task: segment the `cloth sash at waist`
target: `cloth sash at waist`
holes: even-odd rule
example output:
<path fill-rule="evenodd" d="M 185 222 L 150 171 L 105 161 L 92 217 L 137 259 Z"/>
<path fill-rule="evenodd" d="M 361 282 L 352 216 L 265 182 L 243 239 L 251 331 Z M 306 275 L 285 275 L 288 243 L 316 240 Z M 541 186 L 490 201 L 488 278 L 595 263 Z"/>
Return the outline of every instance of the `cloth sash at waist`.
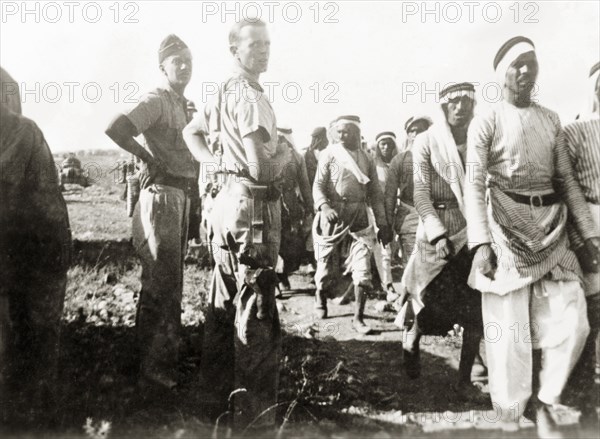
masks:
<path fill-rule="evenodd" d="M 492 246 L 497 258 L 498 267 L 493 280 L 472 268 L 468 282 L 469 286 L 480 291 L 504 295 L 533 283 L 551 273 L 553 280 L 581 280 L 581 272 L 574 253 L 569 250 L 566 231 L 567 207 L 563 202 L 548 206 L 534 207 L 516 202 L 498 188 L 492 186 L 486 192 L 488 222 L 493 241 Z"/>
<path fill-rule="evenodd" d="M 402 283 L 413 298 L 413 308 L 416 314 L 423 308 L 422 294 L 431 281 L 440 273 L 448 261 L 437 256 L 436 246 L 429 243 L 426 237 L 425 230 L 422 220 L 419 217 L 419 222 L 417 227 L 415 248 L 410 256 L 409 260 L 403 274 Z M 450 237 L 449 237 L 454 249 L 454 254 L 456 254 L 467 244 L 467 231 L 466 227 Z"/>
<path fill-rule="evenodd" d="M 313 221 L 313 240 L 317 254 L 314 255 L 319 259 L 324 259 L 328 257 L 336 246 L 341 243 L 346 236 L 350 235 L 356 240 L 362 242 L 371 250 L 376 242 L 376 236 L 374 228 L 372 225 L 355 232 L 349 232 L 359 212 L 357 209 L 354 216 L 348 224 L 344 224 L 339 222 L 329 228 L 331 230 L 323 231 L 321 225 L 323 223 L 328 223 L 323 216 L 322 212 L 318 211 Z"/>

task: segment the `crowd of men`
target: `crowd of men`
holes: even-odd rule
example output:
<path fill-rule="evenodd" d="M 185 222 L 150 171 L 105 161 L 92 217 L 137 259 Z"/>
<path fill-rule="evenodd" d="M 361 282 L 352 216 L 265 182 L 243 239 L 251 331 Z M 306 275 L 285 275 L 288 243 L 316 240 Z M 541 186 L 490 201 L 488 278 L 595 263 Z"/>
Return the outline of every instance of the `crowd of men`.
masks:
<path fill-rule="evenodd" d="M 598 362 L 600 214 L 600 175 L 599 63 L 590 70 L 589 105 L 574 122 L 563 128 L 556 113 L 532 101 L 532 91 L 539 71 L 534 42 L 524 37 L 513 37 L 501 47 L 492 63 L 503 90 L 503 100 L 475 117 L 475 85 L 465 82 L 444 87 L 431 114 L 411 117 L 404 126 L 406 141 L 401 144 L 392 130 L 378 134 L 373 149 L 365 148 L 359 116 L 344 115 L 313 131 L 311 144 L 303 155 L 298 152 L 290 128 L 278 126 L 275 113 L 258 79 L 268 68 L 270 39 L 265 22 L 243 20 L 234 25 L 228 37 L 235 70 L 215 100 L 194 114 L 184 93 L 192 75 L 192 55 L 186 43 L 171 34 L 160 45 L 157 60 L 165 82 L 142 97 L 137 106 L 115 117 L 105 132 L 116 144 L 141 160 L 139 201 L 133 216 L 133 242 L 142 264 L 141 289 L 136 319 L 140 388 L 176 388 L 184 261 L 193 195 L 200 183 L 206 227 L 215 264 L 208 294 L 201 371 L 208 399 L 223 407 L 234 390 L 234 425 L 271 426 L 275 421 L 281 340 L 276 291 L 290 288 L 288 275 L 307 262 L 314 266 L 315 318 L 328 318 L 328 300 L 339 294 L 342 277 L 352 281 L 341 300 L 354 299 L 353 329 L 360 334 L 370 334 L 364 313 L 368 293 L 380 288 L 401 307 L 398 324 L 406 326 L 402 350 L 407 377 L 418 380 L 421 370 L 419 342 L 423 335 L 444 335 L 458 325 L 464 329 L 456 389 L 458 397 L 478 399 L 482 394 L 470 381 L 486 325 L 493 325 L 500 335 L 484 344 L 491 400 L 500 410 L 503 429 L 516 429 L 523 414 L 535 420 L 542 434 L 554 433 L 554 416 L 567 381 L 582 353 Z M 58 187 L 52 157 L 41 132 L 33 122 L 21 115 L 19 99 L 11 101 L 3 96 L 0 160 L 2 165 L 1 266 L 4 280 L 0 285 L 0 384 L 4 410 L 16 392 L 19 372 L 31 371 L 32 402 L 48 408 L 54 400 L 59 324 L 70 254 L 70 232 L 65 204 Z M 392 260 L 401 252 L 403 275 L 397 291 L 392 278 Z M 243 99 L 242 88 L 252 89 L 259 99 Z M 2 84 L 13 81 L 2 69 Z M 590 366 L 585 381 L 594 382 Z M 135 139 L 144 136 L 145 147 Z M 535 389 L 533 374 L 540 376 Z"/>

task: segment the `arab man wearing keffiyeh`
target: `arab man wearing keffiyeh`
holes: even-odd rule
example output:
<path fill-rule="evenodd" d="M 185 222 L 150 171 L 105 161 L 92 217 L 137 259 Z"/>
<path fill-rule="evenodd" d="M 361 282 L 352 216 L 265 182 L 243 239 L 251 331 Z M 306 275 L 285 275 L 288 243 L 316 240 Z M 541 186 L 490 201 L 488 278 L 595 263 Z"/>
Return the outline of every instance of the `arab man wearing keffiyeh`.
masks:
<path fill-rule="evenodd" d="M 395 134 L 390 131 L 385 131 L 380 133 L 376 136 L 373 156 L 378 176 L 380 186 L 384 194 L 392 160 L 397 153 L 397 142 Z M 395 295 L 395 291 L 392 282 L 392 248 L 391 244 L 386 247 L 378 244 L 374 248 L 374 257 L 375 263 L 381 282 L 381 286 L 388 295 Z M 371 223 L 375 222 L 370 209 Z"/>
<path fill-rule="evenodd" d="M 482 336 L 481 297 L 479 292 L 469 287 L 466 283 L 472 259 L 466 245 L 467 239 L 463 197 L 463 186 L 465 175 L 466 133 L 473 114 L 475 102 L 473 84 L 461 83 L 448 86 L 440 92 L 441 104 L 436 106 L 433 125 L 429 130 L 417 136 L 413 145 L 413 158 L 417 171 L 414 176 L 414 203 L 420 218 L 416 234 L 416 251 L 411 255 L 403 276 L 402 283 L 411 295 L 416 318 L 403 343 L 405 369 L 410 378 L 416 378 L 420 376 L 419 342 L 422 335 L 446 335 L 457 323 L 464 328 L 463 346 L 461 352 L 458 383 L 455 389 L 459 398 L 482 398 L 481 393 L 471 384 L 470 375 Z"/>
<path fill-rule="evenodd" d="M 365 335 L 372 330 L 364 323 L 364 311 L 367 290 L 372 287 L 370 262 L 372 251 L 377 239 L 385 246 L 391 241 L 391 232 L 385 217 L 382 192 L 373 160 L 361 147 L 360 120 L 357 116 L 343 116 L 335 120 L 334 127 L 337 141 L 322 151 L 319 161 L 318 171 L 313 187 L 313 196 L 317 213 L 313 225 L 313 236 L 317 266 L 315 277 L 316 290 L 315 305 L 316 314 L 320 318 L 327 318 L 327 297 L 339 279 L 339 273 L 352 274 L 356 299 L 353 326 L 356 331 Z M 369 205 L 373 209 L 376 225 L 380 230 L 377 234 L 369 222 L 368 209 Z"/>
<path fill-rule="evenodd" d="M 468 284 L 482 292 L 482 310 L 484 325 L 493 326 L 498 336 L 486 337 L 486 350 L 489 372 L 490 394 L 495 407 L 499 408 L 502 428 L 514 430 L 531 398 L 540 437 L 557 433 L 554 418 L 561 394 L 573 367 L 581 353 L 589 331 L 581 270 L 575 254 L 570 250 L 566 231 L 567 211 L 572 215 L 576 227 L 590 253 L 597 257 L 600 239 L 581 189 L 575 178 L 559 117 L 556 113 L 532 101 L 532 93 L 538 73 L 538 63 L 533 42 L 526 37 L 515 37 L 505 43 L 498 52 L 493 63 L 503 91 L 503 99 L 473 121 L 469 129 L 467 161 L 471 169 L 465 183 L 465 205 L 467 214 L 469 246 L 476 251 Z M 539 390 L 532 400 L 532 373 L 539 371 Z M 541 349 L 541 367 L 534 367 L 533 349 Z"/>

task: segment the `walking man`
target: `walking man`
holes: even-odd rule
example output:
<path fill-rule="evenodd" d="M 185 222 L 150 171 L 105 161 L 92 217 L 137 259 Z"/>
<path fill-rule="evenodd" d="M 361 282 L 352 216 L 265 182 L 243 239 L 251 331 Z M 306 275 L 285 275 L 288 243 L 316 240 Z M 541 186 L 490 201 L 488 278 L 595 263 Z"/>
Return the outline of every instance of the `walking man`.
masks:
<path fill-rule="evenodd" d="M 414 161 L 417 171 L 414 177 L 414 195 L 415 207 L 419 215 L 419 223 L 416 234 L 416 251 L 411 254 L 403 276 L 402 283 L 411 295 L 413 307 L 416 316 L 412 327 L 406 334 L 403 342 L 404 364 L 409 378 L 417 378 L 420 374 L 420 339 L 422 335 L 433 335 L 444 336 L 457 324 L 464 328 L 463 339 L 459 367 L 459 375 L 455 389 L 459 397 L 465 399 L 479 394 L 470 383 L 471 372 L 483 331 L 481 315 L 481 294 L 467 285 L 472 258 L 467 248 L 467 231 L 462 187 L 465 179 L 465 165 L 467 130 L 474 114 L 474 86 L 468 82 L 447 86 L 440 93 L 441 104 L 436 107 L 435 121 L 431 129 L 417 137 L 413 146 Z"/>
<path fill-rule="evenodd" d="M 383 204 L 383 197 L 372 158 L 361 148 L 360 119 L 356 116 L 341 116 L 335 122 L 338 142 L 331 145 L 323 151 L 319 160 L 319 169 L 313 188 L 313 196 L 317 212 L 313 228 L 313 237 L 317 257 L 315 309 L 318 318 L 327 318 L 327 300 L 329 292 L 338 280 L 341 273 L 352 275 L 356 300 L 353 324 L 354 329 L 360 333 L 367 334 L 372 330 L 364 321 L 364 312 L 367 290 L 372 288 L 371 277 L 371 254 L 378 238 L 385 247 L 391 241 L 391 232 L 386 220 Z M 379 232 L 376 234 L 373 226 L 369 224 L 368 211 L 369 205 L 373 210 Z"/>
<path fill-rule="evenodd" d="M 390 131 L 386 131 L 376 135 L 376 142 L 374 154 L 374 158 L 379 184 L 384 195 L 392 161 L 397 152 L 396 135 Z M 381 283 L 382 289 L 389 295 L 395 295 L 392 276 L 392 241 L 386 247 L 377 242 L 373 250 L 374 258 Z M 374 225 L 374 218 L 370 210 L 371 221 Z"/>
<path fill-rule="evenodd" d="M 413 251 L 419 216 L 414 206 L 414 177 L 416 170 L 413 164 L 413 158 L 412 145 L 417 135 L 427 130 L 431 124 L 429 117 L 410 117 L 405 124 L 407 136 L 405 147 L 392 160 L 389 167 L 389 171 L 384 193 L 384 197 L 387 221 L 398 236 L 403 268 L 407 266 L 409 258 Z M 387 301 L 396 301 L 400 296 L 393 292 L 387 296 Z M 407 293 L 404 285 L 401 285 L 400 297 L 402 297 L 401 304 Z"/>

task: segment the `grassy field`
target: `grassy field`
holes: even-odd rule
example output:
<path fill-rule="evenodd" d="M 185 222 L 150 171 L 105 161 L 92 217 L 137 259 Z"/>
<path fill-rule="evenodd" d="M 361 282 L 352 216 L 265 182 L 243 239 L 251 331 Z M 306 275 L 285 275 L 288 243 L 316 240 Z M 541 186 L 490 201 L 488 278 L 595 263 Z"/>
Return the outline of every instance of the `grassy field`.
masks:
<path fill-rule="evenodd" d="M 64 196 L 68 205 L 70 220 L 75 239 L 82 240 L 110 240 L 129 239 L 131 231 L 130 220 L 127 215 L 125 201 L 120 199 L 126 185 L 117 183 L 119 175 L 118 166 L 121 161 L 128 160 L 129 156 L 116 150 L 106 150 L 93 153 L 83 151 L 75 153 L 81 161 L 82 167 L 89 177 L 92 186 L 84 188 L 77 185 L 66 185 Z M 55 156 L 59 164 L 62 160 L 62 155 Z"/>

